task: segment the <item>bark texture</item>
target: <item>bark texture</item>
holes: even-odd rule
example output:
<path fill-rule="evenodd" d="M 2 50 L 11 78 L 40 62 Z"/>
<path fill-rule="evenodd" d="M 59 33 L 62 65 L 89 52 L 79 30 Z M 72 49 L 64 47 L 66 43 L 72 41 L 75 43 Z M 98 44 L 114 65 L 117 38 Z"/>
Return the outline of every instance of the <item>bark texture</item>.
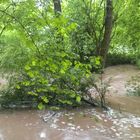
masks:
<path fill-rule="evenodd" d="M 113 20 L 113 5 L 112 0 L 106 0 L 106 13 L 105 18 L 104 29 L 104 33 L 103 38 L 100 44 L 97 48 L 97 54 L 101 56 L 103 60 L 103 66 L 104 66 L 106 59 L 107 54 L 109 49 L 109 47 L 111 36 Z"/>
<path fill-rule="evenodd" d="M 54 6 L 54 11 L 56 14 L 60 14 L 62 11 L 61 7 L 61 3 L 60 0 L 53 0 Z"/>

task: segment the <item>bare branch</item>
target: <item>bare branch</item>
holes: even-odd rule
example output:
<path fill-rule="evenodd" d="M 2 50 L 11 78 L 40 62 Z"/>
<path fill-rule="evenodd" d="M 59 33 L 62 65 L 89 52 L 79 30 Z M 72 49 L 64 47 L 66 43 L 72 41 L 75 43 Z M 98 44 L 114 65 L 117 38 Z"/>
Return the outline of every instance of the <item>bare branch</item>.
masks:
<path fill-rule="evenodd" d="M 2 29 L 0 33 L 0 37 L 1 36 L 6 28 L 7 25 L 5 25 Z"/>

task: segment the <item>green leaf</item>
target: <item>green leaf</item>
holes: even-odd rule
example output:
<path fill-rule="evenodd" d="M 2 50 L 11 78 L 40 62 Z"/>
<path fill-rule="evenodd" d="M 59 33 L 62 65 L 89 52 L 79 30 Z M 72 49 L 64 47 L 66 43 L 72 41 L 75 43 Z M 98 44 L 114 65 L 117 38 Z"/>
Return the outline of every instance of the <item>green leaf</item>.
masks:
<path fill-rule="evenodd" d="M 27 93 L 27 94 L 35 96 L 38 96 L 38 94 L 34 92 L 30 91 L 28 92 Z"/>
<path fill-rule="evenodd" d="M 54 106 L 50 107 L 51 110 L 59 110 L 61 108 Z"/>
<path fill-rule="evenodd" d="M 23 85 L 28 86 L 30 85 L 30 81 L 26 81 L 22 82 Z"/>
<path fill-rule="evenodd" d="M 77 95 L 73 92 L 71 92 L 70 97 L 73 98 Z"/>
<path fill-rule="evenodd" d="M 38 105 L 39 110 L 41 110 L 45 109 L 45 107 L 41 101 Z"/>
<path fill-rule="evenodd" d="M 47 97 L 46 96 L 42 96 L 41 99 L 46 103 L 50 102 L 49 101 Z"/>
<path fill-rule="evenodd" d="M 32 78 L 34 78 L 34 73 L 31 71 L 30 70 L 27 74 Z"/>
<path fill-rule="evenodd" d="M 25 71 L 26 69 L 27 71 L 31 69 L 32 68 L 28 65 L 26 65 L 25 67 Z"/>
<path fill-rule="evenodd" d="M 72 105 L 72 102 L 68 100 L 66 100 L 66 104 L 71 105 Z"/>
<path fill-rule="evenodd" d="M 61 69 L 60 72 L 61 74 L 65 74 L 65 70 Z"/>
<path fill-rule="evenodd" d="M 20 86 L 18 85 L 16 85 L 16 89 L 20 89 Z"/>
<path fill-rule="evenodd" d="M 98 56 L 95 60 L 95 64 L 98 65 L 102 64 L 100 62 L 100 58 Z"/>
<path fill-rule="evenodd" d="M 80 96 L 76 96 L 76 100 L 79 104 L 81 101 L 81 97 Z"/>
<path fill-rule="evenodd" d="M 32 65 L 35 66 L 36 64 L 36 62 L 34 61 L 32 61 Z"/>

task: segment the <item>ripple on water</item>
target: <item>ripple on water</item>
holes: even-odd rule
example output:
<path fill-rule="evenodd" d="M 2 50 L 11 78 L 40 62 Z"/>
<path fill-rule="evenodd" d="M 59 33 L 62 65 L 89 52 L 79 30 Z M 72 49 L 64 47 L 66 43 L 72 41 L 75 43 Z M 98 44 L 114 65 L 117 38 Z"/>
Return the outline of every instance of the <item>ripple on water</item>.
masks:
<path fill-rule="evenodd" d="M 33 115 L 32 112 L 27 111 L 23 112 L 13 112 L 12 114 L 8 113 L 1 113 L 0 116 L 0 129 L 2 129 L 0 132 L 0 140 L 13 140 L 19 140 L 19 137 L 26 135 L 28 140 L 56 140 L 56 136 L 59 140 L 71 139 L 70 140 L 74 139 L 79 140 L 114 140 L 127 140 L 136 140 L 140 139 L 140 117 L 138 116 L 127 113 L 120 113 L 112 109 L 108 111 L 103 111 L 96 109 L 90 108 L 92 109 L 82 109 L 69 111 L 55 112 L 56 113 L 53 117 L 49 118 L 49 121 L 45 122 L 43 118 L 44 116 L 47 117 L 47 110 L 46 112 L 42 112 L 36 113 L 35 110 Z M 8 119 L 7 117 L 3 116 L 8 116 Z M 20 140 L 24 140 L 26 139 L 22 139 Z M 31 134 L 29 133 L 32 132 Z"/>
<path fill-rule="evenodd" d="M 41 139 L 46 138 L 46 133 L 44 132 L 42 132 L 39 134 Z"/>

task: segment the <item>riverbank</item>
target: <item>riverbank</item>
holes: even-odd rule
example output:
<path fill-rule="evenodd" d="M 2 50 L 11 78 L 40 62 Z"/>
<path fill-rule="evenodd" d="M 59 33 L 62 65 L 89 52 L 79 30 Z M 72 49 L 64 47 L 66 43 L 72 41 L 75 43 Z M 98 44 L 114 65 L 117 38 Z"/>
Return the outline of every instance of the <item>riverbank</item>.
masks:
<path fill-rule="evenodd" d="M 140 102 L 140 97 L 131 96 L 127 96 L 126 91 L 125 85 L 127 81 L 131 79 L 131 77 L 136 75 L 140 73 L 140 71 L 137 67 L 130 65 L 120 65 L 118 66 L 114 66 L 106 68 L 102 78 L 105 80 L 109 80 L 107 79 L 112 78 L 110 85 L 109 92 L 106 97 L 107 102 L 110 107 L 108 111 L 103 110 L 99 108 L 87 107 L 71 109 L 71 110 L 52 111 L 46 110 L 41 111 L 28 109 L 16 109 L 0 110 L 0 140 L 59 140 L 104 140 L 140 140 L 140 108 L 139 110 Z M 1 80 L 4 85 L 3 81 Z"/>

